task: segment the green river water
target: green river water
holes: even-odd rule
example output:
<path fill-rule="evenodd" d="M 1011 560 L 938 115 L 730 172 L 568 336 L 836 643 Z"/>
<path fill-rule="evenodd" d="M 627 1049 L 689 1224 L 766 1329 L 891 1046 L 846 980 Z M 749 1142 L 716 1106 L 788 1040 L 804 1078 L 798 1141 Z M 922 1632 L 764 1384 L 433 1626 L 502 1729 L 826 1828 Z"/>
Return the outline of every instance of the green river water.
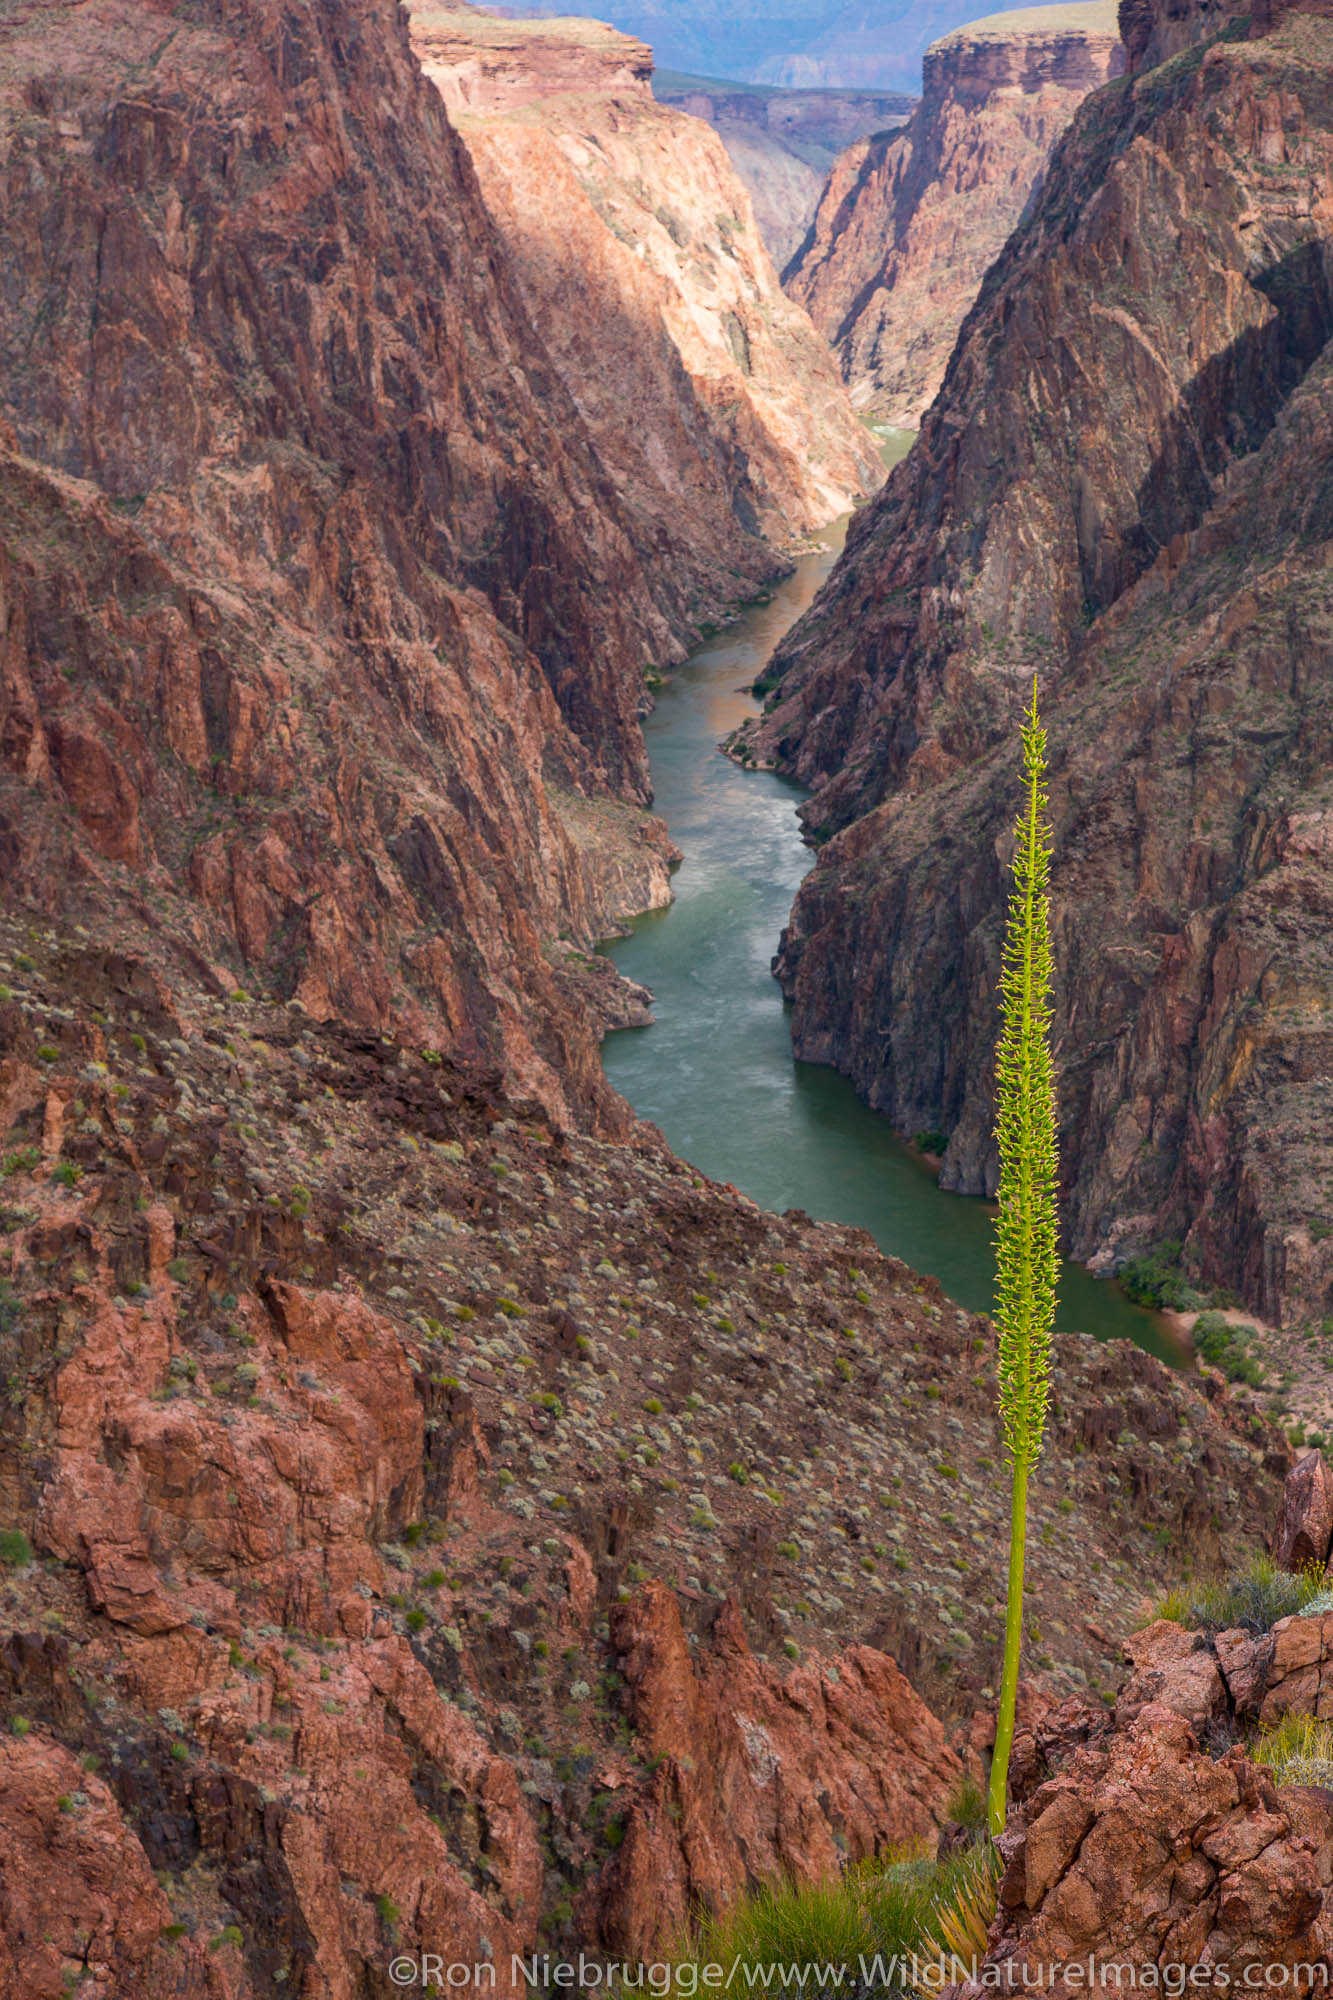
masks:
<path fill-rule="evenodd" d="M 713 1178 L 729 1181 L 768 1210 L 801 1207 L 813 1217 L 864 1226 L 885 1251 L 938 1278 L 948 1293 L 971 1310 L 989 1311 L 993 1299 L 992 1206 L 940 1191 L 931 1172 L 838 1073 L 793 1059 L 786 1006 L 770 965 L 798 885 L 813 861 L 795 820 L 801 789 L 772 773 L 744 772 L 718 751 L 720 739 L 758 706 L 746 690 L 831 570 L 842 533 L 830 528 L 826 547 L 803 558 L 769 603 L 752 607 L 670 675 L 645 726 L 656 803 L 685 859 L 673 877 L 674 903 L 636 920 L 630 935 L 605 947 L 619 969 L 654 993 L 654 1025 L 614 1032 L 602 1044 L 605 1074 L 641 1115 L 657 1124 L 674 1150 Z M 1062 1272 L 1057 1325 L 1106 1338 L 1127 1337 L 1167 1359 L 1173 1353 L 1156 1319 L 1134 1307 L 1115 1286 L 1067 1263 Z"/>

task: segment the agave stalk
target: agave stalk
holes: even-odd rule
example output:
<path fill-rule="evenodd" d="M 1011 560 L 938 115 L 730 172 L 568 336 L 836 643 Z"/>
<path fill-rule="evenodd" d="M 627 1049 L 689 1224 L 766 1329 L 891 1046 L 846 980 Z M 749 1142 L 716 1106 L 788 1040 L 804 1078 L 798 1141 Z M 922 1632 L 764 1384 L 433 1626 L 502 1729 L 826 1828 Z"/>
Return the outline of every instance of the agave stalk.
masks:
<path fill-rule="evenodd" d="M 1056 1300 L 1058 1159 L 1051 1026 L 1051 958 L 1049 928 L 1050 831 L 1046 818 L 1046 736 L 1038 718 L 1036 679 L 1022 729 L 1025 798 L 1016 826 L 1012 884 L 999 986 L 1002 1018 L 996 1053 L 997 1135 L 1000 1165 L 996 1250 L 996 1309 L 999 1405 L 1012 1486 L 1008 1589 L 1001 1689 L 988 1801 L 991 1833 L 1003 1831 L 1021 1651 L 1028 1478 L 1042 1448 L 1049 1393 L 1050 1347 Z"/>

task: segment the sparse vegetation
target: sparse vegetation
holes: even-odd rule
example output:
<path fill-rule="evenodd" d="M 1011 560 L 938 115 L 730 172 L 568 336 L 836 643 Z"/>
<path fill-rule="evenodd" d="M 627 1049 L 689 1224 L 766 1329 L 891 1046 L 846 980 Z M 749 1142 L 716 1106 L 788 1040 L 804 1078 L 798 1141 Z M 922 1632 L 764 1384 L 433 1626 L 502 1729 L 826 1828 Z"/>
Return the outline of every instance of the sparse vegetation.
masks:
<path fill-rule="evenodd" d="M 11 1568 L 25 1567 L 32 1562 L 32 1550 L 26 1534 L 18 1529 L 0 1530 L 0 1565 Z"/>
<path fill-rule="evenodd" d="M 1275 1784 L 1282 1785 L 1317 1785 L 1333 1789 L 1333 1722 L 1302 1714 L 1288 1713 L 1275 1724 L 1262 1729 L 1250 1749 L 1251 1759 L 1271 1770 Z"/>
<path fill-rule="evenodd" d="M 738 1901 L 725 1916 L 704 1923 L 693 1949 L 677 1954 L 683 1964 L 718 1962 L 739 1967 L 738 1983 L 751 1983 L 749 1968 L 798 1968 L 797 1980 L 787 1986 L 755 1970 L 751 1980 L 772 1995 L 803 1990 L 810 2000 L 841 1990 L 863 1959 L 920 1956 L 928 1958 L 960 1949 L 952 1939 L 966 1938 L 968 1960 L 980 1954 L 972 1945 L 979 1931 L 982 1947 L 995 1906 L 997 1872 L 989 1842 L 940 1861 L 908 1854 L 852 1869 L 832 1881 L 811 1885 L 784 1884 L 766 1887 Z M 797 1984 L 810 1967 L 832 1968 L 825 1985 Z"/>
<path fill-rule="evenodd" d="M 1279 1619 L 1317 1606 L 1325 1591 L 1322 1567 L 1315 1563 L 1295 1573 L 1282 1570 L 1270 1555 L 1259 1554 L 1241 1571 L 1225 1578 L 1178 1586 L 1160 1600 L 1149 1619 L 1167 1619 L 1207 1633 L 1239 1627 L 1258 1634 L 1269 1630 Z"/>

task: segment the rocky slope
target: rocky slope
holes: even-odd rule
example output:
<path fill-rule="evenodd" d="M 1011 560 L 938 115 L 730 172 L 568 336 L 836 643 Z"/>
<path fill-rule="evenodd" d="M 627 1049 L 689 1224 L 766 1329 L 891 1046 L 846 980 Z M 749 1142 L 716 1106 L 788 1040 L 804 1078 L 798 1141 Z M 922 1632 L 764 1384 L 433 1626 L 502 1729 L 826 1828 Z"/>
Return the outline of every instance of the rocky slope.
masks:
<path fill-rule="evenodd" d="M 774 759 L 818 789 L 806 812 L 813 832 L 831 838 L 798 901 L 782 959 L 800 1053 L 844 1067 L 901 1128 L 947 1131 L 946 1183 L 976 1190 L 994 1182 L 988 1054 L 1019 707 L 1037 670 L 1051 731 L 1061 1098 L 1069 1238 L 1078 1256 L 1108 1259 L 1154 1238 L 1180 1237 L 1204 1281 L 1233 1288 L 1270 1319 L 1317 1320 L 1333 1308 L 1330 1227 L 1327 818 L 1329 493 L 1333 456 L 1333 300 L 1328 279 L 1333 190 L 1333 23 L 1295 9 L 1260 33 L 1245 19 L 1090 98 L 1059 148 L 1037 207 L 987 279 L 917 446 L 849 536 L 847 555 L 779 661 L 773 708 L 740 754 Z"/>
<path fill-rule="evenodd" d="M 830 91 L 793 91 L 734 85 L 712 79 L 657 72 L 652 83 L 658 100 L 712 125 L 722 139 L 735 170 L 748 189 L 763 240 L 780 271 L 792 259 L 811 227 L 827 177 L 839 154 L 859 139 L 900 126 L 913 110 L 915 100 L 904 95 Z"/>
<path fill-rule="evenodd" d="M 1296 1991 L 1319 1991 L 1333 1937 L 1333 1796 L 1320 1780 L 1281 1783 L 1249 1754 L 1248 1731 L 1224 1675 L 1228 1642 L 1249 1658 L 1254 1644 L 1243 1630 L 1216 1634 L 1216 1654 L 1203 1636 L 1162 1621 L 1136 1637 L 1127 1650 L 1139 1663 L 1129 1687 L 1136 1697 L 1106 1738 L 1056 1752 L 1057 1769 L 1027 1802 L 1022 1823 L 1002 1842 L 1007 1862 L 988 1950 L 975 1978 L 956 1989 L 961 2000 L 994 1991 L 1074 1993 L 1090 1952 L 1104 1962 L 1156 1969 L 1162 1985 L 1190 1966 L 1219 1985 L 1283 1984 Z M 1290 1618 L 1277 1627 L 1277 1650 L 1328 1652 L 1319 1618 Z M 1062 1968 L 1053 1982 L 1038 1980 L 1038 1966 Z M 1315 1715 L 1315 1702 L 1293 1702 L 1295 1714 Z"/>
<path fill-rule="evenodd" d="M 402 1041 L 160 977 L 150 960 L 56 926 L 0 919 L 0 1342 L 0 1717 L 2 1723 L 0 1958 L 12 1990 L 44 1996 L 86 1962 L 101 1994 L 370 1995 L 395 1948 L 471 1960 L 544 1945 L 656 1954 L 676 1940 L 689 1911 L 780 1872 L 807 1879 L 934 1827 L 973 1750 L 972 1712 L 995 1673 L 1004 1574 L 990 1330 L 851 1230 L 766 1215 L 672 1159 L 649 1132 L 622 1144 L 559 1131 L 490 1073 Z M 1209 1379 L 1172 1374 L 1132 1348 L 1061 1339 L 1049 1451 L 1034 1486 L 1030 1664 L 1039 1711 L 1119 1686 L 1114 1633 L 1186 1557 L 1204 1569 L 1254 1548 L 1275 1508 L 1286 1443 Z"/>
<path fill-rule="evenodd" d="M 1125 66 L 1114 0 L 1087 0 L 1087 4 L 1024 9 L 968 24 L 933 45 L 925 55 L 923 99 L 903 131 L 866 138 L 846 151 L 832 168 L 810 234 L 784 274 L 785 288 L 806 308 L 837 354 L 854 403 L 903 428 L 916 429 L 939 388 L 960 327 L 985 275 L 1032 197 L 1053 147 L 1082 99 Z"/>
<path fill-rule="evenodd" d="M 1333 1674 L 1333 1617 L 1312 1601 L 1305 1612 L 1275 1618 L 1259 1596 L 1217 1609 L 1236 1623 L 1154 1621 L 1125 1641 L 1131 1670 L 1110 1717 L 1094 1718 L 1071 1704 L 1036 1721 L 1046 1764 L 1033 1783 L 1020 1763 L 1021 1803 L 999 1845 L 1006 1864 L 986 1953 L 957 1994 L 963 2000 L 994 1990 L 1076 1992 L 1083 1982 L 1068 1974 L 1092 1952 L 1103 1961 L 1159 1968 L 1158 1985 L 1189 1967 L 1208 1967 L 1209 1983 L 1320 1991 L 1333 1942 L 1333 1811 L 1326 1717 Z M 1273 1543 L 1277 1564 L 1328 1573 L 1333 1481 L 1319 1452 L 1304 1455 L 1288 1477 Z M 1281 1755 L 1281 1731 L 1304 1723 L 1305 1739 Z M 1038 1980 L 1037 1966 L 1062 1968 L 1053 1979 Z"/>
<path fill-rule="evenodd" d="M 754 591 L 774 572 L 773 543 L 825 522 L 877 484 L 881 471 L 872 443 L 848 406 L 835 369 L 803 311 L 784 298 L 755 223 L 753 209 L 715 132 L 653 99 L 649 50 L 591 21 L 504 23 L 471 11 L 418 0 L 411 10 L 413 42 L 471 154 L 487 208 L 546 351 L 583 418 L 635 529 L 635 544 L 664 580 L 689 580 L 693 594 L 681 611 L 698 623 Z"/>

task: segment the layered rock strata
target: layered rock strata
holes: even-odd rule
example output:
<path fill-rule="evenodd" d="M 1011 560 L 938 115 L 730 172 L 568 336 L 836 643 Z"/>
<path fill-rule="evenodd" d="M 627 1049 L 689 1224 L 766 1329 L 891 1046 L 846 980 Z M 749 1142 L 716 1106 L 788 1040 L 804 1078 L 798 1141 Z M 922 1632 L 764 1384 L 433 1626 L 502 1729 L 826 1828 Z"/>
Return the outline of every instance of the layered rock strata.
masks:
<path fill-rule="evenodd" d="M 1083 98 L 1125 67 L 1113 0 L 1088 0 L 1088 4 L 1030 8 L 989 17 L 956 30 L 927 50 L 922 100 L 901 132 L 881 132 L 850 147 L 834 164 L 808 236 L 784 274 L 784 283 L 832 344 L 855 404 L 902 428 L 916 429 L 940 387 L 956 338 L 983 278 L 1032 198 L 1054 146 Z"/>

